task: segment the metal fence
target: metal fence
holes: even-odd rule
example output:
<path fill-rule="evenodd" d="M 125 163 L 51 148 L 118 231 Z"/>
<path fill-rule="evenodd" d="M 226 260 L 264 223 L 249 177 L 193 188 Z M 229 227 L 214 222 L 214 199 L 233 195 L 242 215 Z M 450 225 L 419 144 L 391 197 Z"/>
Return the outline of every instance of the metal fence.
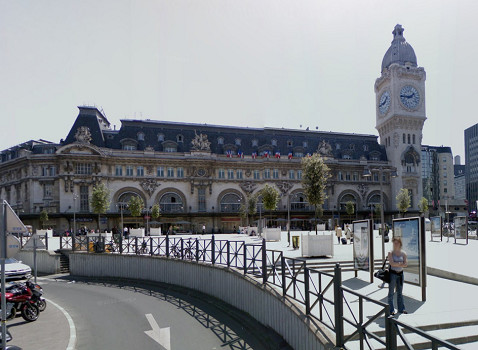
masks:
<path fill-rule="evenodd" d="M 250 275 L 279 290 L 283 296 L 290 298 L 303 306 L 306 314 L 311 320 L 319 322 L 335 334 L 334 342 L 337 347 L 345 349 L 375 349 L 377 346 L 393 350 L 400 348 L 413 350 L 414 346 L 407 340 L 407 336 L 419 336 L 423 338 L 420 348 L 460 350 L 455 345 L 437 338 L 420 329 L 404 323 L 392 317 L 388 305 L 382 302 L 361 294 L 342 285 L 342 270 L 338 262 L 332 272 L 307 267 L 306 259 L 285 258 L 282 251 L 266 249 L 266 243 L 263 239 L 260 244 L 248 244 L 243 241 L 217 240 L 213 237 L 209 239 L 171 237 L 165 236 L 124 238 L 119 235 L 111 239 L 99 235 L 97 236 L 60 236 L 60 249 L 68 249 L 93 253 L 130 254 L 156 256 L 164 256 L 169 258 L 221 265 L 237 269 L 246 275 Z M 372 323 L 378 324 L 379 331 L 373 331 Z"/>

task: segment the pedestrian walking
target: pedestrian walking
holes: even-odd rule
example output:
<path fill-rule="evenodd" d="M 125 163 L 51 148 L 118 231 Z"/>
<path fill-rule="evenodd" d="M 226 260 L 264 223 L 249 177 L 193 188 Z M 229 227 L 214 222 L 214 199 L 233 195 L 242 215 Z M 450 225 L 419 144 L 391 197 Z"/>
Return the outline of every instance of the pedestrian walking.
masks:
<path fill-rule="evenodd" d="M 395 310 L 393 301 L 395 290 L 397 295 L 397 300 L 398 312 L 406 314 L 403 296 L 402 292 L 403 292 L 404 275 L 403 268 L 406 268 L 408 265 L 407 259 L 407 255 L 402 249 L 402 241 L 400 237 L 394 237 L 392 241 L 393 243 L 393 249 L 388 255 L 388 260 L 390 267 L 390 278 L 388 298 L 388 302 L 390 309 L 391 316 L 395 314 Z"/>
<path fill-rule="evenodd" d="M 336 235 L 338 240 L 338 244 L 342 243 L 341 242 L 342 235 L 342 231 L 340 227 L 338 226 L 336 226 L 335 229 Z"/>
<path fill-rule="evenodd" d="M 206 232 L 206 227 L 203 223 L 202 229 L 202 233 L 205 234 Z"/>

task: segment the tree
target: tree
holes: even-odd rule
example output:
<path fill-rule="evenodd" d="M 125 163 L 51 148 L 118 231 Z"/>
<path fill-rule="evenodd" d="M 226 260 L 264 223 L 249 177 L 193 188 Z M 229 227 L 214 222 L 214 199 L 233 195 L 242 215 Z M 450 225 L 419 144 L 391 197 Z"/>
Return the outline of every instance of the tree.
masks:
<path fill-rule="evenodd" d="M 280 197 L 279 193 L 275 187 L 270 186 L 266 184 L 266 186 L 260 191 L 262 198 L 262 202 L 265 209 L 271 212 L 277 208 L 277 205 L 279 201 Z"/>
<path fill-rule="evenodd" d="M 346 202 L 346 210 L 347 214 L 351 217 L 355 212 L 355 203 L 353 201 L 350 201 Z"/>
<path fill-rule="evenodd" d="M 91 205 L 93 213 L 98 215 L 97 227 L 99 231 L 100 225 L 100 215 L 106 213 L 110 205 L 110 201 L 109 197 L 110 193 L 108 188 L 101 182 L 93 187 L 91 199 Z"/>
<path fill-rule="evenodd" d="M 429 209 L 428 200 L 426 198 L 422 197 L 419 202 L 418 205 L 419 210 L 421 214 L 425 214 Z"/>
<path fill-rule="evenodd" d="M 323 158 L 319 154 L 315 153 L 310 157 L 302 158 L 302 169 L 303 173 L 302 180 L 303 188 L 307 197 L 308 203 L 315 207 L 315 220 L 317 223 L 318 208 L 322 208 L 326 198 L 326 190 L 327 182 L 330 177 L 330 169 L 325 163 Z M 317 235 L 317 225 L 315 225 L 316 233 Z"/>
<path fill-rule="evenodd" d="M 160 217 L 160 208 L 159 204 L 154 204 L 151 209 L 151 214 L 152 218 L 156 220 L 157 219 Z"/>
<path fill-rule="evenodd" d="M 381 204 L 375 204 L 375 206 L 374 213 L 377 218 L 379 218 L 381 215 Z"/>
<path fill-rule="evenodd" d="M 43 226 L 49 219 L 48 212 L 44 209 L 43 209 L 40 214 L 39 220 L 40 220 L 42 228 L 43 228 Z"/>
<path fill-rule="evenodd" d="M 240 215 L 247 220 L 247 226 L 249 226 L 249 220 L 250 216 L 254 216 L 257 212 L 257 208 L 258 196 L 257 194 L 247 194 L 245 200 L 242 204 L 241 202 L 240 211 Z"/>
<path fill-rule="evenodd" d="M 129 201 L 128 206 L 131 215 L 135 217 L 141 216 L 144 208 L 144 203 L 141 197 L 137 196 L 132 196 Z"/>
<path fill-rule="evenodd" d="M 411 200 L 408 189 L 402 188 L 399 192 L 396 197 L 396 201 L 397 207 L 402 214 L 403 218 L 404 217 L 406 212 L 407 212 L 411 205 Z"/>

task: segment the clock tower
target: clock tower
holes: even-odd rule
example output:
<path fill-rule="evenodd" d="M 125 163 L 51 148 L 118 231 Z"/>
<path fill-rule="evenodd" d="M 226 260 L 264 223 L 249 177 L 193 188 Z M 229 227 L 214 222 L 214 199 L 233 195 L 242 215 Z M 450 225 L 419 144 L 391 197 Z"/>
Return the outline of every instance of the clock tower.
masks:
<path fill-rule="evenodd" d="M 393 210 L 397 210 L 395 197 L 402 188 L 406 188 L 411 196 L 411 210 L 418 210 L 418 203 L 423 194 L 421 174 L 421 146 L 423 125 L 426 119 L 425 102 L 425 86 L 426 74 L 423 67 L 418 67 L 415 53 L 413 49 L 403 36 L 404 29 L 401 25 L 397 24 L 392 32 L 393 38 L 391 45 L 384 55 L 381 68 L 381 75 L 375 82 L 376 104 L 376 128 L 379 132 L 380 142 L 386 149 L 388 160 L 397 170 L 397 177 L 391 179 L 391 204 Z"/>

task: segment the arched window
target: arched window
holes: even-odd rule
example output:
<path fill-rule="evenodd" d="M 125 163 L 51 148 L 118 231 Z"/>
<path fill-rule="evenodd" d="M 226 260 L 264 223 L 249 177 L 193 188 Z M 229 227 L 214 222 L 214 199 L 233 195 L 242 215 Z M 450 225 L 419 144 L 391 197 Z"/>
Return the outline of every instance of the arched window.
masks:
<path fill-rule="evenodd" d="M 241 139 L 240 138 L 236 138 L 235 141 L 235 145 L 237 146 L 241 146 Z"/>
<path fill-rule="evenodd" d="M 159 135 L 158 133 L 158 142 L 163 142 L 165 141 L 165 137 L 164 134 L 160 133 Z"/>
<path fill-rule="evenodd" d="M 277 140 L 276 139 L 272 139 L 271 142 L 272 146 L 277 146 Z"/>
<path fill-rule="evenodd" d="M 372 209 L 380 205 L 380 194 L 374 194 L 368 198 L 367 207 L 369 210 L 372 206 Z M 383 208 L 385 212 L 386 209 L 385 200 L 384 198 L 384 203 Z"/>
<path fill-rule="evenodd" d="M 224 143 L 224 138 L 223 137 L 219 137 L 217 140 L 217 142 L 219 145 L 223 145 Z"/>
<path fill-rule="evenodd" d="M 290 198 L 290 207 L 292 211 L 306 211 L 310 210 L 310 207 L 308 202 L 307 201 L 305 194 L 301 192 L 297 192 L 297 193 L 292 194 Z"/>
<path fill-rule="evenodd" d="M 137 137 L 138 141 L 144 141 L 145 134 L 142 132 L 138 132 Z"/>
<path fill-rule="evenodd" d="M 220 211 L 222 212 L 226 212 L 235 213 L 239 212 L 241 204 L 241 197 L 235 193 L 227 193 L 221 198 L 220 205 Z"/>
<path fill-rule="evenodd" d="M 357 205 L 357 201 L 354 195 L 350 194 L 345 194 L 345 195 L 341 197 L 339 204 L 340 208 L 341 211 L 345 211 L 347 202 L 353 202 L 355 206 Z"/>
<path fill-rule="evenodd" d="M 161 212 L 166 213 L 179 213 L 184 212 L 184 207 L 182 199 L 177 193 L 171 192 L 168 192 L 161 196 L 159 203 Z"/>

